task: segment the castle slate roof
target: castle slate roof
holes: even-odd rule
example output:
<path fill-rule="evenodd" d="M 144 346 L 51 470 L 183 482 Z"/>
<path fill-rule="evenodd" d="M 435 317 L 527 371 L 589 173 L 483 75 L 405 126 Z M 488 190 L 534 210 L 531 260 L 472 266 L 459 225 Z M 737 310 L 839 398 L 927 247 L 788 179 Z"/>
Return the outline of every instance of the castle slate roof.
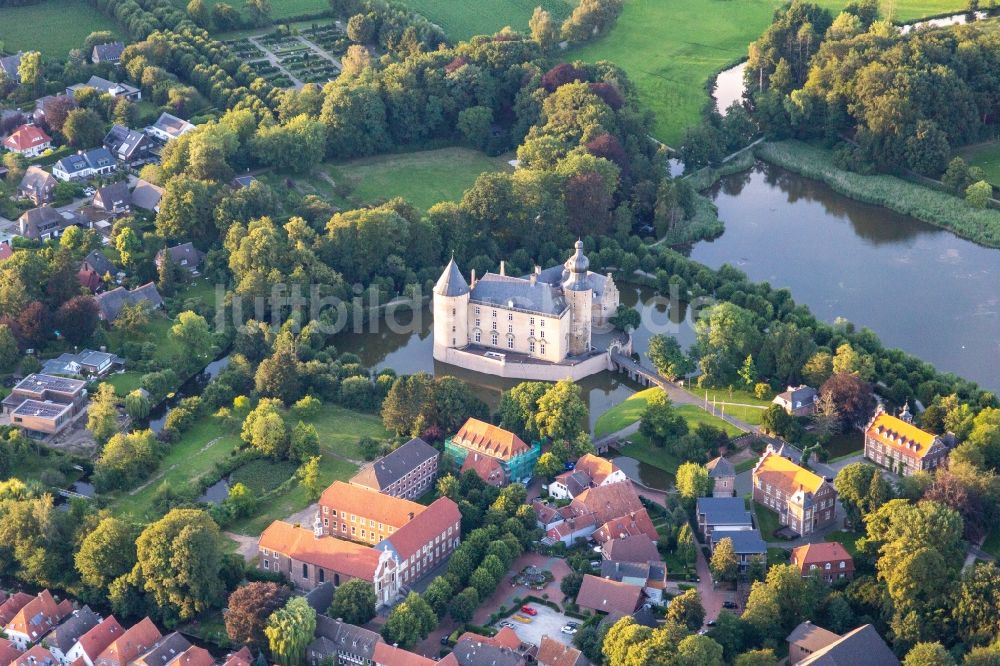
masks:
<path fill-rule="evenodd" d="M 533 285 L 530 280 L 488 273 L 476 282 L 470 293 L 470 299 L 482 304 L 515 309 L 547 315 L 559 315 L 567 309 L 567 303 L 560 290 L 550 285 L 536 281 Z"/>
<path fill-rule="evenodd" d="M 371 464 L 363 468 L 350 480 L 351 484 L 362 486 L 376 490 L 381 490 L 398 481 L 411 471 L 424 462 L 437 457 L 440 452 L 420 438 L 414 438 L 383 457 L 376 460 Z"/>
<path fill-rule="evenodd" d="M 469 293 L 469 286 L 458 267 L 453 257 L 452 257 L 436 284 L 434 288 L 434 292 L 442 296 L 451 297 L 463 295 Z"/>

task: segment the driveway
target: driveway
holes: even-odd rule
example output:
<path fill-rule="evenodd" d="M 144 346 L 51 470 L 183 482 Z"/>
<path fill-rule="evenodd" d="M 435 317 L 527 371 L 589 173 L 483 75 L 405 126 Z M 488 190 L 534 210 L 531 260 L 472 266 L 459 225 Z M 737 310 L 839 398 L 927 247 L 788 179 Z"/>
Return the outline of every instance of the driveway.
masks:
<path fill-rule="evenodd" d="M 531 618 L 531 623 L 523 623 L 516 620 L 512 617 L 508 618 L 519 638 L 524 642 L 539 646 L 543 637 L 547 636 L 564 644 L 571 645 L 573 636 L 561 633 L 561 629 L 567 622 L 574 621 L 582 625 L 581 621 L 572 619 L 552 609 L 537 603 L 529 603 L 528 605 L 537 611 L 537 615 Z M 520 614 L 526 617 L 530 617 L 525 614 Z"/>

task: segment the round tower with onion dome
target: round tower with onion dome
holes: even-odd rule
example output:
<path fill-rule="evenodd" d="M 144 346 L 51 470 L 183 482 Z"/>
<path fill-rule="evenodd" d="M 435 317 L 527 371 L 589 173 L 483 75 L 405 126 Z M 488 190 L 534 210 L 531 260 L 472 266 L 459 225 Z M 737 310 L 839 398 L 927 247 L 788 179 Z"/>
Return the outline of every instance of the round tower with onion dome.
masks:
<path fill-rule="evenodd" d="M 568 355 L 579 355 L 589 352 L 591 347 L 593 290 L 588 278 L 589 260 L 584 254 L 582 240 L 575 242 L 575 252 L 564 264 L 566 279 L 563 285 L 565 299 L 570 310 L 570 323 L 567 342 Z"/>

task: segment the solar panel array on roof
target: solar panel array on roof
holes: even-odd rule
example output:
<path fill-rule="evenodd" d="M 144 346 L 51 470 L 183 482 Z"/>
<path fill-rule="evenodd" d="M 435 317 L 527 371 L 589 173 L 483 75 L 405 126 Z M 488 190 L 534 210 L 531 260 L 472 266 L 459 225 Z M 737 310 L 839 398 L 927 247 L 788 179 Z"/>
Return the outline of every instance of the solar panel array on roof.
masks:
<path fill-rule="evenodd" d="M 37 417 L 50 419 L 54 419 L 64 412 L 71 409 L 71 405 L 67 405 L 55 403 L 32 400 L 26 400 L 12 412 L 14 416 L 31 417 Z"/>
<path fill-rule="evenodd" d="M 46 390 L 62 393 L 74 393 L 85 386 L 85 381 L 68 378 L 38 373 L 29 375 L 16 385 L 15 390 L 20 390 L 34 392 L 40 392 Z"/>

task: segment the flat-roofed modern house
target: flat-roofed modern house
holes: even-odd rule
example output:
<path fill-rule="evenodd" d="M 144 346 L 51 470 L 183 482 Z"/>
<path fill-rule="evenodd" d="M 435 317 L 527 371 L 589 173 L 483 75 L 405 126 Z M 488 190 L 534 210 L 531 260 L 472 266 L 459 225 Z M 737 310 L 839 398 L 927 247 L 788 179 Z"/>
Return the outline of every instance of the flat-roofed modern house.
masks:
<path fill-rule="evenodd" d="M 165 143 L 171 140 L 178 138 L 184 134 L 195 129 L 194 125 L 186 121 L 171 114 L 163 112 L 154 124 L 146 128 L 146 133 L 155 138 Z"/>
<path fill-rule="evenodd" d="M 64 353 L 57 357 L 46 361 L 43 366 L 42 372 L 49 375 L 76 376 L 91 376 L 102 377 L 106 375 L 117 365 L 122 365 L 123 361 L 113 354 L 85 349 L 76 354 Z"/>
<path fill-rule="evenodd" d="M 32 374 L 21 380 L 1 403 L 5 412 L 10 414 L 12 424 L 31 432 L 48 435 L 60 432 L 78 415 L 85 412 L 87 403 L 86 383 L 81 380 L 43 374 Z"/>
<path fill-rule="evenodd" d="M 432 487 L 437 474 L 440 452 L 420 438 L 414 438 L 388 454 L 363 467 L 350 481 L 351 485 L 361 486 L 386 495 L 416 500 Z"/>
<path fill-rule="evenodd" d="M 909 476 L 920 471 L 931 471 L 944 463 L 949 453 L 949 447 L 944 438 L 922 430 L 913 424 L 909 410 L 906 406 L 898 418 L 886 413 L 880 405 L 865 430 L 865 439 L 864 452 L 866 458 L 902 476 Z"/>

